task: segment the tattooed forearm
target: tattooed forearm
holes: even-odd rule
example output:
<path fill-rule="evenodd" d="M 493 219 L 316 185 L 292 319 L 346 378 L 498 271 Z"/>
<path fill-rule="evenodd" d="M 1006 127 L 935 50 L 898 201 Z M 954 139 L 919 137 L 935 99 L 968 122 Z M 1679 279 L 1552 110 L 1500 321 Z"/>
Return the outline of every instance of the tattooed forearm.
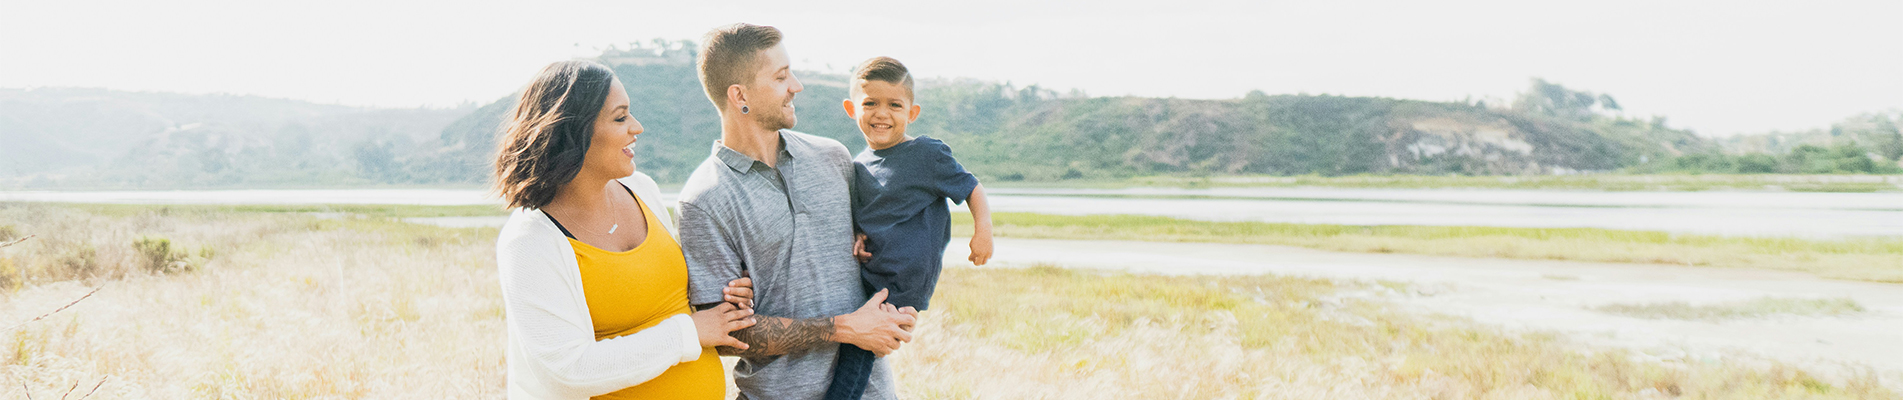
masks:
<path fill-rule="evenodd" d="M 831 342 L 834 326 L 831 318 L 794 319 L 766 316 L 756 316 L 758 322 L 754 326 L 732 332 L 731 336 L 749 345 L 748 350 L 740 350 L 724 346 L 717 348 L 719 354 L 727 356 L 755 357 L 787 354 L 805 351 Z"/>

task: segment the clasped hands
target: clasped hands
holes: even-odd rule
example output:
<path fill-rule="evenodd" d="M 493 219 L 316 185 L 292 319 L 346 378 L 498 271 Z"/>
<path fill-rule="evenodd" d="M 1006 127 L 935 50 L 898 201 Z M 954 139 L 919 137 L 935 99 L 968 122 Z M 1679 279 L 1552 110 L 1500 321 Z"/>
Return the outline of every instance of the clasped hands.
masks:
<path fill-rule="evenodd" d="M 832 340 L 839 343 L 854 345 L 882 357 L 898 350 L 902 342 L 910 342 L 912 338 L 911 332 L 915 326 L 918 313 L 912 306 L 901 308 L 885 303 L 889 291 L 883 289 L 876 293 L 854 313 L 832 317 L 834 329 Z"/>
<path fill-rule="evenodd" d="M 858 309 L 851 313 L 830 318 L 832 330 L 827 340 L 839 343 L 854 345 L 884 357 L 897 350 L 903 342 L 909 342 L 919 313 L 912 307 L 896 307 L 886 303 L 887 290 L 880 290 Z M 753 316 L 753 294 L 751 277 L 743 277 L 729 282 L 723 290 L 724 303 L 692 314 L 702 347 L 725 346 L 741 350 L 749 349 L 749 345 L 732 337 L 731 332 L 753 326 L 758 321 Z"/>
<path fill-rule="evenodd" d="M 699 344 L 703 347 L 714 347 L 725 346 L 743 350 L 748 349 L 749 345 L 731 336 L 731 332 L 750 327 L 757 323 L 752 307 L 754 294 L 750 277 L 744 275 L 740 278 L 730 281 L 723 291 L 725 301 L 716 306 L 695 312 L 691 315 L 698 335 Z"/>

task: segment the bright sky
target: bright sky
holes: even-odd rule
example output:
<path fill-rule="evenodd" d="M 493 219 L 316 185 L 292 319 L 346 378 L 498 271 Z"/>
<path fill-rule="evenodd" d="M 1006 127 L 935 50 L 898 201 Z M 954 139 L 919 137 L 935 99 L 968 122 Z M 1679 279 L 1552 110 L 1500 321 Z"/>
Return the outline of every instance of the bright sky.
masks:
<path fill-rule="evenodd" d="M 1204 1 L 1050 4 L 1020 0 L 979 0 L 950 5 L 922 2 L 670 1 L 536 2 L 355 0 L 305 1 L 75 0 L 14 2 L 0 8 L 0 87 L 80 86 L 130 90 L 247 94 L 357 105 L 405 107 L 486 103 L 512 92 L 547 62 L 597 54 L 602 47 L 657 38 L 693 39 L 716 25 L 742 21 L 781 27 L 796 69 L 840 71 L 871 55 L 893 55 L 923 76 L 980 78 L 1106 95 L 1236 98 L 1247 92 L 1333 94 L 1437 100 L 1510 97 L 1534 77 L 1614 96 L 1634 115 L 1667 115 L 1672 124 L 1709 135 L 1816 128 L 1854 114 L 1903 107 L 1903 1 L 1707 1 L 1617 0 L 1586 2 L 1480 1 Z"/>

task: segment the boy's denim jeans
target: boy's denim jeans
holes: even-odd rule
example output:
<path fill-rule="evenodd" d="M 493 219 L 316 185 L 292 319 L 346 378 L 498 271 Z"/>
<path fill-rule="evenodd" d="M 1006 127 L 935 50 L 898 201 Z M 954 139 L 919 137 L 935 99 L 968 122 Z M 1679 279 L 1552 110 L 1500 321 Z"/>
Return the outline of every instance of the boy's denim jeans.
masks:
<path fill-rule="evenodd" d="M 836 364 L 831 383 L 824 398 L 826 400 L 860 400 L 869 382 L 870 376 L 875 358 L 874 353 L 850 344 L 840 344 Z"/>

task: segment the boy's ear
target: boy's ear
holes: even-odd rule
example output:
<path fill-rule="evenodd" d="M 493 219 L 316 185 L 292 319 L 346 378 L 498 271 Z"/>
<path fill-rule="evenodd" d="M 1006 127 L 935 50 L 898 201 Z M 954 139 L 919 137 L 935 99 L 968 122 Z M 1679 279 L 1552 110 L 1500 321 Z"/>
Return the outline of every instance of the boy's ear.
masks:
<path fill-rule="evenodd" d="M 908 123 L 915 122 L 920 115 L 922 111 L 922 107 L 917 104 L 913 104 L 910 106 Z"/>
<path fill-rule="evenodd" d="M 852 99 L 843 99 L 842 102 L 842 106 L 847 116 L 851 119 L 856 119 L 856 108 Z"/>

